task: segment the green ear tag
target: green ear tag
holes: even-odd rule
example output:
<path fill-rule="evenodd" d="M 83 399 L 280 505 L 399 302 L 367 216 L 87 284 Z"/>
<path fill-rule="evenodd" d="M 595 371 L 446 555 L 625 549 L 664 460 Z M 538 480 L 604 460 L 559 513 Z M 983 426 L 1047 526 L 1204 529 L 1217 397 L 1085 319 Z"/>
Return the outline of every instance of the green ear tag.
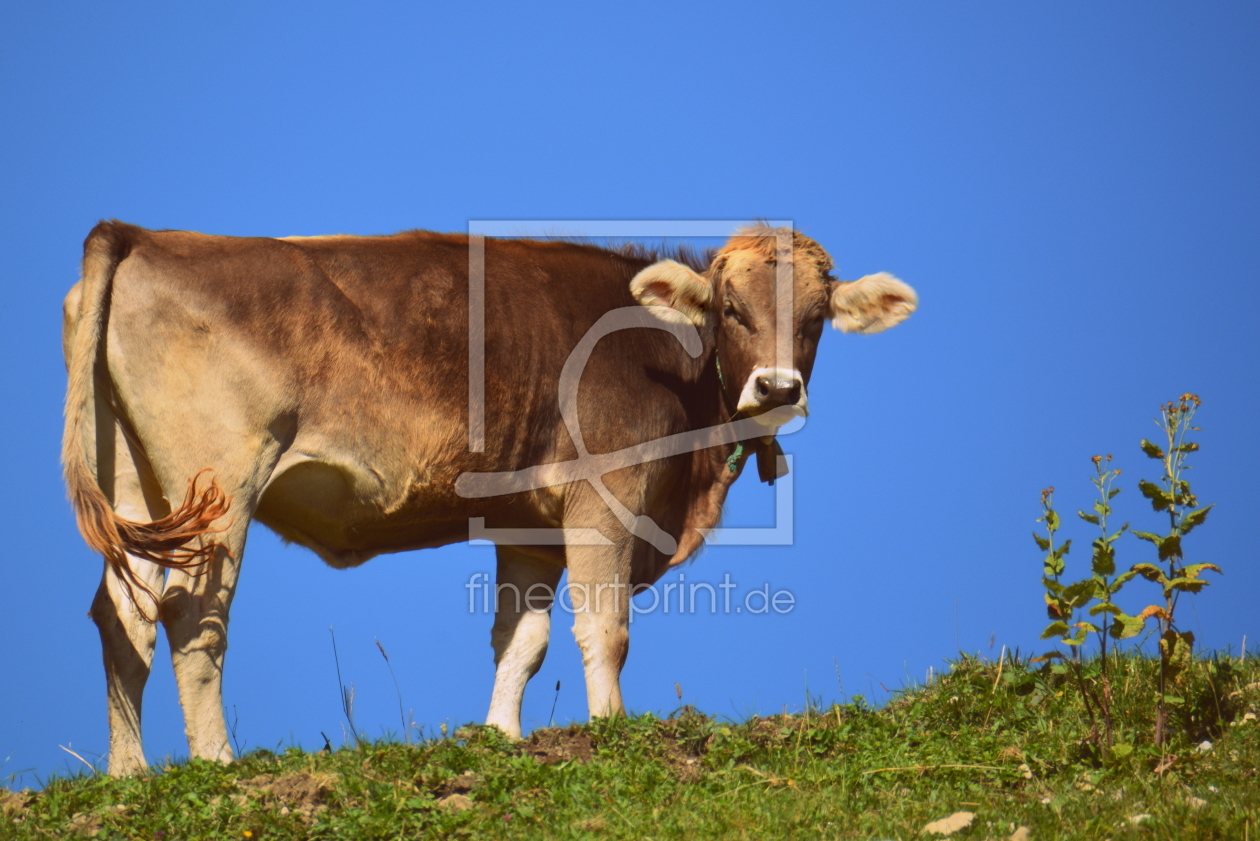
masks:
<path fill-rule="evenodd" d="M 731 473 L 735 473 L 738 468 L 738 463 L 743 453 L 744 448 L 742 442 L 737 444 L 736 448 L 732 455 L 726 460 L 726 464 Z"/>

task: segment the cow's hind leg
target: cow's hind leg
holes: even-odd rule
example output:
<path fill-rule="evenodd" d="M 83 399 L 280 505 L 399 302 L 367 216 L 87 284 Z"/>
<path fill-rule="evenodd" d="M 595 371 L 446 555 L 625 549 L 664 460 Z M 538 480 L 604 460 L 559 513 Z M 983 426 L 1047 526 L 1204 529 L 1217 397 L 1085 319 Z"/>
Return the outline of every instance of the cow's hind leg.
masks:
<path fill-rule="evenodd" d="M 497 550 L 496 611 L 491 640 L 495 652 L 496 672 L 493 694 L 486 724 L 497 726 L 512 738 L 521 738 L 520 712 L 526 683 L 539 669 L 547 651 L 550 629 L 550 613 L 563 567 L 556 563 L 544 561 L 525 554 L 512 547 L 499 546 Z"/>
<path fill-rule="evenodd" d="M 251 509 L 234 504 L 220 527 L 226 530 L 211 537 L 219 546 L 214 560 L 194 570 L 171 569 L 161 602 L 160 616 L 168 638 L 191 757 L 226 762 L 233 760 L 222 703 L 222 678 L 227 642 L 229 611 L 238 578 Z"/>
<path fill-rule="evenodd" d="M 173 568 L 168 573 L 159 613 L 168 640 L 191 757 L 227 763 L 233 759 L 223 710 L 222 687 L 223 671 L 228 641 L 229 613 L 239 576 L 249 526 L 262 488 L 276 461 L 276 447 L 242 444 L 235 450 L 245 455 L 234 467 L 219 460 L 212 475 L 231 500 L 227 512 L 212 524 L 210 532 L 197 539 L 201 545 L 215 544 L 212 560 L 192 568 Z M 171 468 L 169 463 L 158 469 L 169 496 L 175 488 L 186 489 L 189 478 L 199 474 L 199 467 Z M 233 441 L 229 436 L 209 436 L 212 440 Z"/>
<path fill-rule="evenodd" d="M 142 696 L 150 671 L 155 646 L 157 605 L 140 587 L 126 584 L 110 565 L 106 563 L 103 577 L 89 612 L 100 633 L 107 686 L 107 698 L 110 741 L 108 772 L 115 776 L 140 774 L 147 770 L 142 744 L 141 729 Z M 113 441 L 102 442 L 100 468 L 102 488 L 112 500 L 114 510 L 122 517 L 143 522 L 166 516 L 168 509 L 142 458 L 136 459 L 115 426 Z M 158 597 L 162 591 L 164 570 L 152 562 L 128 556 L 127 562 L 137 581 Z"/>

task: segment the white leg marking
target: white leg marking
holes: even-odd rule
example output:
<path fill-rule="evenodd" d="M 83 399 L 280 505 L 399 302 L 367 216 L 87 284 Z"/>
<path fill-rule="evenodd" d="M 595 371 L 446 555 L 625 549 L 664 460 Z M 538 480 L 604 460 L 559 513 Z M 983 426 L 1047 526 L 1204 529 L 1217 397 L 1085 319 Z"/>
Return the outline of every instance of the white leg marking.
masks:
<path fill-rule="evenodd" d="M 486 724 L 497 726 L 512 738 L 521 738 L 520 712 L 526 684 L 539 669 L 547 651 L 550 629 L 550 611 L 558 582 L 563 571 L 562 567 L 527 556 L 510 547 L 499 546 L 495 589 L 498 598 L 491 638 L 496 664 L 495 682 Z"/>

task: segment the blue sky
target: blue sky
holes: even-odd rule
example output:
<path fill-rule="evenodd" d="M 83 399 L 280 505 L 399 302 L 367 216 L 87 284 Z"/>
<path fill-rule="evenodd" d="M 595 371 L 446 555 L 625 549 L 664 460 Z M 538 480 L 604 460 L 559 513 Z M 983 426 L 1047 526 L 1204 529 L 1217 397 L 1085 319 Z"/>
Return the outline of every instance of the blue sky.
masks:
<path fill-rule="evenodd" d="M 107 750 L 103 679 L 95 630 L 85 615 L 101 569 L 76 532 L 57 464 L 65 377 L 60 352 L 60 300 L 76 279 L 83 237 L 99 218 L 228 234 L 388 233 L 414 227 L 462 231 L 475 219 L 789 219 L 831 252 L 844 279 L 887 269 L 917 287 L 922 308 L 907 324 L 878 337 L 825 336 L 810 392 L 811 420 L 782 444 L 795 457 L 794 546 L 711 548 L 683 571 L 688 579 L 792 590 L 797 604 L 788 615 L 652 615 L 636 618 L 623 687 L 632 710 L 668 713 L 683 701 L 734 718 L 861 694 L 878 700 L 962 651 L 1043 650 L 1039 554 L 1031 539 L 1040 488 L 1054 484 L 1062 513 L 1090 506 L 1090 455 L 1111 452 L 1122 469 L 1119 519 L 1158 529 L 1135 484 L 1157 473 L 1137 448 L 1161 402 L 1190 390 L 1204 397 L 1193 477 L 1200 499 L 1219 503 L 1207 525 L 1186 540 L 1189 559 L 1219 563 L 1226 574 L 1183 608 L 1184 624 L 1210 649 L 1260 647 L 1260 572 L 1251 525 L 1260 500 L 1258 325 L 1260 321 L 1260 8 L 1243 4 L 755 4 L 514 7 L 367 3 L 115 5 L 64 10 L 33 3 L 10 8 L 0 39 L 0 244 L 5 455 L 0 495 L 0 676 L 0 783 L 31 784 L 77 765 L 59 744 L 94 760 Z M 258 528 L 252 535 L 233 615 L 225 690 L 228 717 L 245 749 L 342 741 L 342 720 L 328 628 L 335 627 L 343 678 L 356 686 L 356 723 L 368 736 L 400 731 L 397 695 L 375 640 L 388 649 L 406 710 L 427 732 L 484 717 L 493 674 L 487 615 L 469 613 L 465 581 L 493 568 L 493 549 L 464 546 L 380 558 L 357 570 L 337 571 Z M 526 726 L 547 723 L 559 679 L 556 721 L 585 719 L 580 660 L 565 617 L 557 617 L 550 656 L 525 699 Z M 149 760 L 187 755 L 163 641 L 144 706 Z M 772 523 L 773 495 L 744 477 L 728 509 L 727 525 Z M 1126 537 L 1120 564 L 1151 560 L 1146 545 Z M 1067 526 L 1082 548 L 1093 535 L 1082 523 Z M 1130 607 L 1155 595 L 1133 582 Z"/>

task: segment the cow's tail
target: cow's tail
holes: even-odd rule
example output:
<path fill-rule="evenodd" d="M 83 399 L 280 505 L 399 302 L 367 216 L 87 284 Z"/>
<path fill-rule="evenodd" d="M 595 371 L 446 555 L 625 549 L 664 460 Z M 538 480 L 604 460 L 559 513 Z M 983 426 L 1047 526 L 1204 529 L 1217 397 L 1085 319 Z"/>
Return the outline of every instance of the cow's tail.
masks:
<path fill-rule="evenodd" d="M 101 553 L 124 587 L 129 598 L 146 619 L 157 621 L 134 596 L 137 587 L 157 605 L 159 596 L 133 573 L 127 554 L 170 568 L 195 568 L 213 559 L 220 544 L 196 539 L 216 532 L 213 523 L 227 513 L 231 501 L 212 478 L 206 488 L 198 489 L 200 473 L 191 479 L 183 502 L 164 517 L 151 522 L 138 522 L 119 517 L 97 481 L 96 425 L 114 422 L 112 394 L 97 395 L 96 389 L 113 389 L 101 343 L 107 327 L 110 294 L 116 269 L 130 251 L 133 235 L 128 226 L 115 222 L 102 222 L 95 227 L 85 242 L 81 281 L 77 291 L 68 298 L 64 342 L 69 381 L 66 401 L 62 459 L 69 496 L 75 510 L 78 527 L 89 546 Z"/>

